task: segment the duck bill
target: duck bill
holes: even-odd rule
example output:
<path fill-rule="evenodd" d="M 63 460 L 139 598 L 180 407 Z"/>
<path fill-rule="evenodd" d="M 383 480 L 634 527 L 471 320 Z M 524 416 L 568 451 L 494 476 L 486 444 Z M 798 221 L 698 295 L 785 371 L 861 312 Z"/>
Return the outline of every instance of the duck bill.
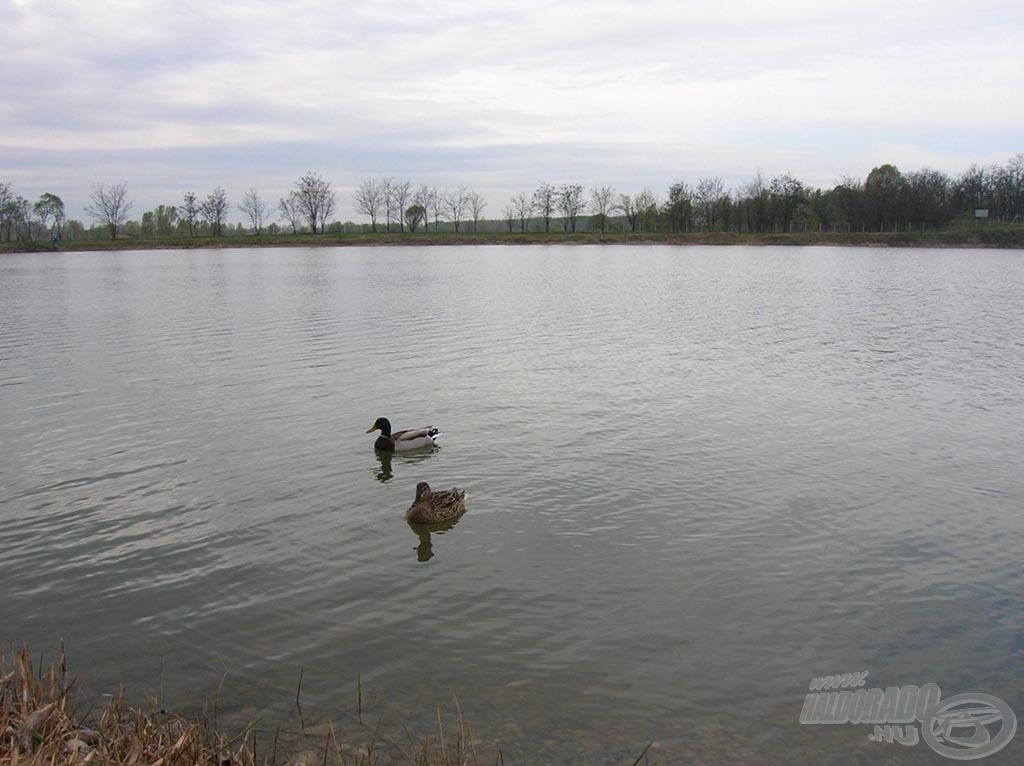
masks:
<path fill-rule="evenodd" d="M 366 432 L 364 432 L 368 434 L 379 430 L 379 426 L 371 426 Z"/>

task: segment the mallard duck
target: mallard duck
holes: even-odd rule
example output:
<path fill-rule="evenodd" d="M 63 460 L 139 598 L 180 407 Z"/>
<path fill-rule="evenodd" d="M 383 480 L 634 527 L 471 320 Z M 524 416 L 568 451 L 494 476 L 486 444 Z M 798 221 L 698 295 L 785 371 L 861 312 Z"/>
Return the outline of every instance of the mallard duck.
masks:
<path fill-rule="evenodd" d="M 422 428 L 403 430 L 393 433 L 390 421 L 386 418 L 380 417 L 365 433 L 371 433 L 378 430 L 382 433 L 374 442 L 374 449 L 390 452 L 415 449 L 435 445 L 435 438 L 440 435 L 439 429 L 430 426 Z"/>
<path fill-rule="evenodd" d="M 465 512 L 465 502 L 466 492 L 454 487 L 450 490 L 431 491 L 428 482 L 421 482 L 417 484 L 414 502 L 406 512 L 406 520 L 412 523 L 421 524 L 436 524 L 456 518 Z"/>

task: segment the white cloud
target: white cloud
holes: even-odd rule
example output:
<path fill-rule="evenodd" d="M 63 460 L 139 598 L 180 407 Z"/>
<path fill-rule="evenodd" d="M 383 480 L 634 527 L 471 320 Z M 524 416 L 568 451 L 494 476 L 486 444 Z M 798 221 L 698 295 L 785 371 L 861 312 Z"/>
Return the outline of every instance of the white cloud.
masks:
<path fill-rule="evenodd" d="M 489 195 L 533 187 L 540 177 L 662 189 L 674 179 L 716 174 L 728 178 L 791 171 L 810 183 L 827 183 L 846 172 L 864 176 L 871 166 L 891 161 L 909 169 L 923 162 L 951 172 L 1019 152 L 1024 103 L 1013 96 L 1024 73 L 1024 12 L 1016 1 L 911 2 L 896 6 L 879 0 L 799 2 L 521 2 L 353 2 L 240 0 L 228 4 L 140 0 L 88 3 L 77 0 L 5 0 L 0 9 L 8 24 L 0 67 L 24 76 L 7 78 L 0 114 L 0 175 L 27 196 L 53 190 L 82 204 L 90 184 L 117 176 L 165 201 L 176 199 L 189 172 L 201 184 L 245 189 L 259 182 L 284 188 L 303 171 L 315 169 L 343 189 L 366 174 L 414 177 L 420 182 L 459 183 L 458 173 Z M 352 215 L 344 199 L 340 214 Z"/>

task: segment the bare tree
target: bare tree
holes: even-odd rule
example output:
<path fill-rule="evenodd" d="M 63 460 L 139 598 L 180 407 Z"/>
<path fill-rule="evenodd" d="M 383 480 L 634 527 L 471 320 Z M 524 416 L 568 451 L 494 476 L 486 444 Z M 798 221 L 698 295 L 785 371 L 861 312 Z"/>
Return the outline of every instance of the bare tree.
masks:
<path fill-rule="evenodd" d="M 638 228 L 642 231 L 652 231 L 656 229 L 658 210 L 658 201 L 656 195 L 649 189 L 645 188 L 635 197 L 634 202 L 636 209 Z"/>
<path fill-rule="evenodd" d="M 125 221 L 133 203 L 127 198 L 127 186 L 125 182 L 113 183 L 108 186 L 101 184 L 94 185 L 90 193 L 90 203 L 84 208 L 85 212 L 97 222 L 107 227 L 112 239 L 116 240 L 119 232 Z"/>
<path fill-rule="evenodd" d="M 394 199 L 392 189 L 393 178 L 386 178 L 381 180 L 380 185 L 382 198 L 382 202 L 385 215 L 385 224 L 386 232 L 390 232 L 391 223 L 395 214 L 394 207 Z M 401 210 L 397 214 L 401 216 Z"/>
<path fill-rule="evenodd" d="M 555 207 L 555 188 L 546 182 L 542 182 L 538 189 L 534 192 L 532 200 L 532 208 L 539 213 L 544 222 L 545 232 L 550 231 L 550 220 L 553 214 Z"/>
<path fill-rule="evenodd" d="M 578 184 L 564 184 L 559 189 L 557 195 L 557 203 L 563 219 L 563 230 L 575 232 L 578 218 L 583 206 L 583 187 Z"/>
<path fill-rule="evenodd" d="M 468 195 L 464 186 L 458 189 L 450 192 L 446 189 L 442 196 L 444 201 L 444 212 L 452 223 L 457 234 L 460 230 L 460 225 L 466 214 L 468 206 Z"/>
<path fill-rule="evenodd" d="M 994 172 L 993 188 L 1001 221 L 1020 222 L 1024 216 L 1024 153 L 1019 153 L 1008 159 L 1004 166 L 996 168 Z"/>
<path fill-rule="evenodd" d="M 483 196 L 475 190 L 471 190 L 466 195 L 466 202 L 468 209 L 473 221 L 473 230 L 475 234 L 478 230 L 478 224 L 486 207 L 487 203 Z"/>
<path fill-rule="evenodd" d="M 435 233 L 438 229 L 440 218 L 445 214 L 446 206 L 446 193 L 434 187 L 431 192 L 430 203 L 428 207 L 434 219 Z"/>
<path fill-rule="evenodd" d="M 524 193 L 522 192 L 512 198 L 512 206 L 519 221 L 521 232 L 526 232 L 528 229 L 530 217 L 533 210 L 533 205 L 531 199 Z"/>
<path fill-rule="evenodd" d="M 718 209 L 725 194 L 724 184 L 721 178 L 717 177 L 699 179 L 694 194 L 694 203 L 702 229 L 713 230 L 717 222 Z"/>
<path fill-rule="evenodd" d="M 361 184 L 353 194 L 353 201 L 357 212 L 370 217 L 372 231 L 377 232 L 377 221 L 380 215 L 383 203 L 383 191 L 380 183 L 373 179 L 368 179 Z"/>
<path fill-rule="evenodd" d="M 437 190 L 422 184 L 413 195 L 413 206 L 422 208 L 423 212 L 423 222 L 425 231 L 428 227 L 428 219 L 434 200 L 437 195 Z"/>
<path fill-rule="evenodd" d="M 514 227 L 516 219 L 516 213 L 514 205 L 511 201 L 503 208 L 503 216 L 510 234 L 514 231 Z"/>
<path fill-rule="evenodd" d="M 400 182 L 391 182 L 389 188 L 393 210 L 395 211 L 395 217 L 400 227 L 400 231 L 404 231 L 404 218 L 411 196 L 411 183 L 407 180 Z"/>
<path fill-rule="evenodd" d="M 188 226 L 190 236 L 195 237 L 197 233 L 197 228 L 200 212 L 198 199 L 194 192 L 187 192 L 183 194 L 183 205 L 179 207 L 180 217 Z"/>
<path fill-rule="evenodd" d="M 790 173 L 772 178 L 769 186 L 772 212 L 773 228 L 777 225 L 781 232 L 790 231 L 798 210 L 807 201 L 808 191 L 800 181 L 793 177 Z"/>
<path fill-rule="evenodd" d="M 771 192 L 759 168 L 752 180 L 739 189 L 739 193 L 745 200 L 746 223 L 749 230 L 756 232 L 764 232 L 768 230 L 770 215 Z"/>
<path fill-rule="evenodd" d="M 638 209 L 636 203 L 630 195 L 624 194 L 620 194 L 615 205 L 615 210 L 621 212 L 625 217 L 630 231 L 636 231 L 638 223 Z"/>
<path fill-rule="evenodd" d="M 287 197 L 280 199 L 278 208 L 281 218 L 287 222 L 290 226 L 293 234 L 297 234 L 301 228 L 304 216 L 297 191 L 292 190 Z"/>
<path fill-rule="evenodd" d="M 241 203 L 238 205 L 238 209 L 246 215 L 249 220 L 254 233 L 258 235 L 262 234 L 263 228 L 269 213 L 268 207 L 255 188 L 252 188 L 243 195 Z"/>
<path fill-rule="evenodd" d="M 199 208 L 203 217 L 210 226 L 212 236 L 217 237 L 221 236 L 229 205 L 225 191 L 219 185 L 207 198 L 200 203 Z"/>
<path fill-rule="evenodd" d="M 329 218 L 334 212 L 336 201 L 335 196 L 330 187 L 330 183 L 321 178 L 318 174 L 308 172 L 296 182 L 296 187 L 293 193 L 297 196 L 297 204 L 304 218 L 308 221 L 311 233 L 315 234 L 326 230 L 326 226 Z"/>
<path fill-rule="evenodd" d="M 616 197 L 616 193 L 614 189 L 607 186 L 597 188 L 592 188 L 590 192 L 590 208 L 592 213 L 598 217 L 601 233 L 606 231 L 607 218 L 612 211 L 615 204 Z"/>

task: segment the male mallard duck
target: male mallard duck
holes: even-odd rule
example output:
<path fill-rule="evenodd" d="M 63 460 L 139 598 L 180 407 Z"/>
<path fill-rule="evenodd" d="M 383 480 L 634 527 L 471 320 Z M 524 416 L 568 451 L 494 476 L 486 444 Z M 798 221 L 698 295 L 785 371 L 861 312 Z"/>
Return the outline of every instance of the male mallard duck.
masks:
<path fill-rule="evenodd" d="M 435 445 L 435 437 L 440 435 L 439 429 L 429 426 L 424 428 L 403 430 L 393 433 L 390 421 L 386 418 L 380 417 L 365 433 L 371 433 L 378 430 L 382 433 L 375 441 L 374 445 L 375 449 L 385 451 L 402 451 Z"/>
<path fill-rule="evenodd" d="M 432 491 L 427 482 L 417 483 L 415 500 L 406 512 L 406 521 L 418 524 L 435 524 L 456 518 L 465 512 L 465 502 L 466 492 L 454 487 L 450 490 Z"/>

